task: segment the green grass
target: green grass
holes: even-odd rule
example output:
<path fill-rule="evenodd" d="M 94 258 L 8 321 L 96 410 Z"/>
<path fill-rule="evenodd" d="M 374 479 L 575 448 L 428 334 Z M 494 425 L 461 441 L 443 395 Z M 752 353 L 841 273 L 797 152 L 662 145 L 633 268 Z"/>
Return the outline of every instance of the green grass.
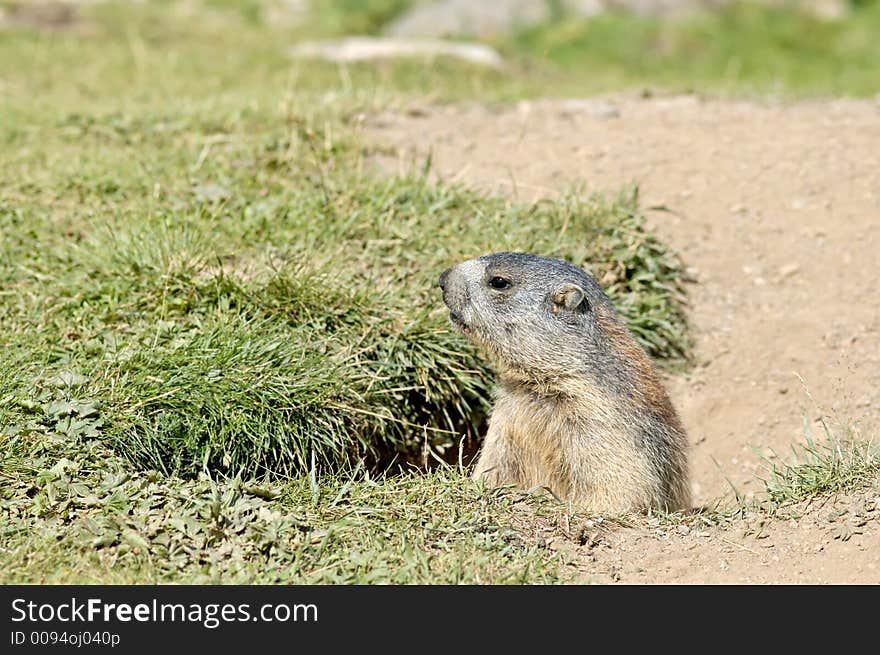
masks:
<path fill-rule="evenodd" d="M 582 82 L 588 92 L 597 84 L 613 87 L 628 86 L 732 94 L 768 94 L 776 96 L 825 95 L 870 96 L 880 92 L 880 80 L 875 72 L 880 68 L 880 3 L 868 2 L 854 8 L 850 15 L 838 21 L 825 21 L 786 9 L 746 3 L 733 4 L 713 12 L 666 22 L 609 12 L 587 21 L 565 17 L 523 32 L 502 47 L 512 55 L 543 63 L 550 77 L 567 93 L 575 93 Z"/>
<path fill-rule="evenodd" d="M 837 493 L 844 493 L 869 486 L 880 480 L 880 447 L 869 441 L 865 441 L 848 428 L 844 429 L 845 434 L 841 436 L 834 433 L 827 419 L 821 419 L 822 435 L 818 440 L 814 438 L 811 425 L 804 419 L 805 443 L 792 447 L 792 453 L 787 462 L 778 457 L 771 458 L 765 457 L 765 475 L 762 479 L 768 502 L 775 508 L 811 499 L 815 496 L 825 496 Z"/>
<path fill-rule="evenodd" d="M 27 485 L 13 486 L 11 497 L 0 500 L 0 579 L 4 583 L 190 583 L 391 584 L 548 583 L 560 579 L 560 557 L 542 546 L 537 530 L 560 512 L 545 498 L 485 489 L 472 482 L 456 467 L 376 479 L 364 475 L 324 477 L 314 485 L 308 478 L 279 485 L 205 478 L 187 481 L 131 471 L 124 463 L 109 457 L 96 468 L 62 459 L 48 469 L 36 469 Z M 38 468 L 44 460 L 32 460 Z"/>

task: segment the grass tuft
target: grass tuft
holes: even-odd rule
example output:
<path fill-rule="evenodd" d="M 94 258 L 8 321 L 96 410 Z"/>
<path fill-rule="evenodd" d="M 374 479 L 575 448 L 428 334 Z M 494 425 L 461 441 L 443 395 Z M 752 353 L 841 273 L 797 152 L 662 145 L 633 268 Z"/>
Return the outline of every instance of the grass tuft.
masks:
<path fill-rule="evenodd" d="M 874 483 L 880 476 L 880 449 L 876 444 L 859 439 L 848 429 L 843 437 L 836 435 L 824 418 L 820 423 L 823 431 L 822 440 L 818 441 L 813 438 L 811 425 L 804 419 L 805 444 L 792 446 L 792 459 L 787 463 L 781 463 L 780 458 L 765 458 L 766 477 L 761 478 L 770 503 L 777 507 L 810 499 L 815 496 L 822 496 L 852 491 Z"/>

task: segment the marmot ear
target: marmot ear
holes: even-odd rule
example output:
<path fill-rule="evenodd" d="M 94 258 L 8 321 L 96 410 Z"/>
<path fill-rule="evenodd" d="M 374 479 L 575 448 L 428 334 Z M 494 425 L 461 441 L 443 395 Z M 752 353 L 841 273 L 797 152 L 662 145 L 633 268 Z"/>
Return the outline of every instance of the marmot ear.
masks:
<path fill-rule="evenodd" d="M 589 308 L 585 292 L 580 286 L 572 283 L 565 283 L 556 290 L 552 296 L 555 308 L 558 311 L 564 310 L 573 311 L 580 307 L 584 310 Z"/>

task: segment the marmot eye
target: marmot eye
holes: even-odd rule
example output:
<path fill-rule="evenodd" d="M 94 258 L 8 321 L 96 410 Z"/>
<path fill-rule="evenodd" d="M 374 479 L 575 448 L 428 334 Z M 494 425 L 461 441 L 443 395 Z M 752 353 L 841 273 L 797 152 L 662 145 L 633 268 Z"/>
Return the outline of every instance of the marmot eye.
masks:
<path fill-rule="evenodd" d="M 490 279 L 488 283 L 490 287 L 495 288 L 493 289 L 501 290 L 509 288 L 512 285 L 508 279 L 501 277 L 497 276 Z"/>

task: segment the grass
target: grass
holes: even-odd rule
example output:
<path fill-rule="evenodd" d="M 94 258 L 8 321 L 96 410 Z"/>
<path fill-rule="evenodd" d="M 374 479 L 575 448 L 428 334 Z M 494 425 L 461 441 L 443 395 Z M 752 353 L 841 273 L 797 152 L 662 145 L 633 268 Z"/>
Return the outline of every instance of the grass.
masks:
<path fill-rule="evenodd" d="M 536 528 L 557 512 L 545 498 L 484 490 L 454 467 L 391 477 L 324 477 L 315 485 L 307 478 L 278 485 L 206 478 L 186 481 L 133 471 L 121 460 L 104 459 L 98 469 L 63 460 L 37 474 L 15 498 L 4 500 L 0 555 L 4 583 L 64 583 L 79 582 L 138 583 L 345 584 L 354 583 L 429 584 L 553 582 L 559 579 L 559 556 L 540 545 Z"/>
<path fill-rule="evenodd" d="M 820 420 L 823 434 L 819 440 L 815 439 L 809 422 L 804 421 L 805 443 L 793 446 L 791 456 L 786 463 L 780 457 L 764 458 L 766 477 L 762 479 L 769 504 L 774 508 L 800 502 L 814 497 L 848 492 L 869 486 L 880 478 L 880 449 L 871 442 L 866 442 L 847 428 L 843 437 L 834 433 L 827 419 Z"/>
<path fill-rule="evenodd" d="M 508 98 L 539 89 L 535 71 L 486 72 L 445 61 L 342 68 L 287 60 L 290 32 L 265 26 L 259 6 L 217 2 L 195 18 L 182 5 L 93 7 L 86 27 L 55 33 L 25 30 L 0 33 L 0 322 L 0 576 L 2 582 L 550 582 L 568 579 L 562 555 L 544 547 L 543 533 L 570 535 L 571 516 L 546 498 L 480 488 L 456 462 L 460 444 L 474 441 L 482 427 L 493 383 L 485 362 L 449 327 L 436 290 L 436 275 L 453 262 L 492 250 L 526 250 L 568 259 L 589 268 L 601 280 L 641 342 L 660 363 L 681 362 L 689 352 L 679 261 L 646 230 L 636 188 L 585 199 L 573 195 L 531 205 L 514 204 L 458 186 L 430 183 L 424 169 L 390 180 L 370 172 L 373 145 L 361 141 L 356 125 L 360 113 L 421 98 Z M 376 3 L 364 29 L 376 30 L 390 4 Z M 348 29 L 330 21 L 325 33 Z"/>
<path fill-rule="evenodd" d="M 652 88 L 731 94 L 756 94 L 789 97 L 808 95 L 839 95 L 872 96 L 880 91 L 880 83 L 875 73 L 880 65 L 880 48 L 876 36 L 880 27 L 880 2 L 866 2 L 855 5 L 850 15 L 832 22 L 787 9 L 754 3 L 734 3 L 714 11 L 670 21 L 663 21 L 610 12 L 585 21 L 564 16 L 520 33 L 502 46 L 507 53 L 540 63 L 565 93 L 577 93 L 578 85 L 645 86 Z"/>

